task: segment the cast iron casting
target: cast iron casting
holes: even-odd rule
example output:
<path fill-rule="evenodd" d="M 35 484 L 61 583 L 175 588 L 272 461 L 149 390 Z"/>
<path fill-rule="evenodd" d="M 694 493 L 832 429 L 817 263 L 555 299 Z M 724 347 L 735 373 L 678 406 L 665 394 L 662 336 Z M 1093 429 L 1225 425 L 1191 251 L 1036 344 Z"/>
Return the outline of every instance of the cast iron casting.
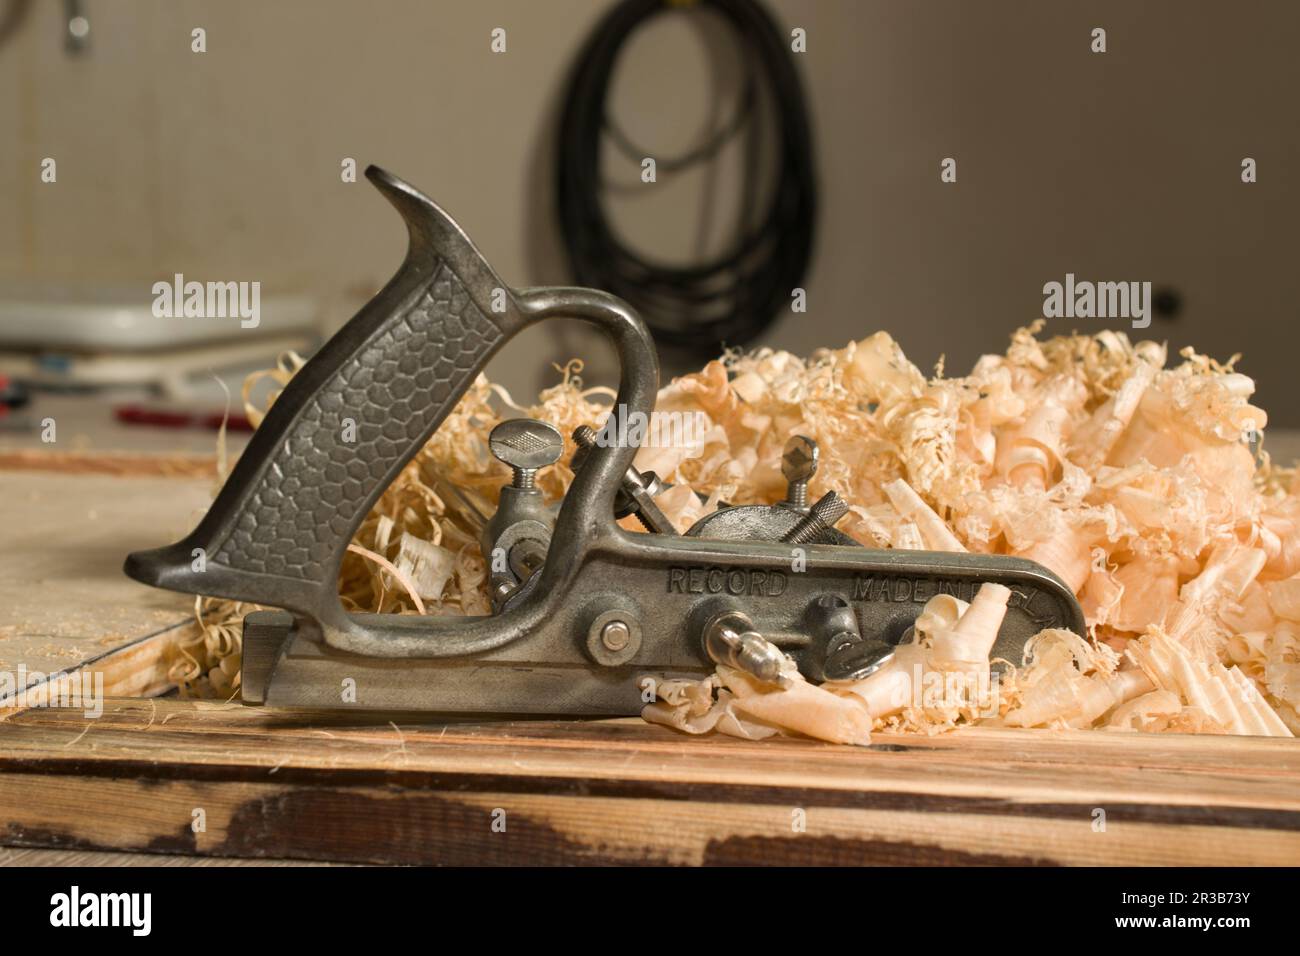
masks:
<path fill-rule="evenodd" d="M 929 596 L 947 592 L 968 600 L 983 581 L 1005 583 L 1014 594 L 993 653 L 1018 663 L 1025 640 L 1044 627 L 1084 628 L 1081 611 L 1068 587 L 1041 565 L 1009 557 L 868 549 L 831 527 L 843 504 L 831 495 L 809 507 L 805 487 L 816 461 L 815 445 L 797 436 L 787 454 L 788 500 L 772 506 L 722 507 L 681 536 L 654 516 L 653 495 L 663 483 L 631 467 L 636 447 L 585 439 L 580 468 L 558 511 L 541 504 L 531 473 L 557 455 L 555 436 L 528 424 L 512 424 L 493 439 L 493 451 L 515 468 L 515 478 L 484 533 L 485 554 L 502 547 L 511 557 L 493 579 L 494 614 L 465 617 L 345 613 L 336 584 L 347 545 L 379 496 L 439 426 L 494 353 L 522 328 L 551 317 L 581 318 L 605 330 L 617 351 L 623 373 L 615 407 L 649 416 L 659 387 L 657 356 L 646 327 L 628 304 L 608 294 L 581 288 L 512 289 L 499 278 L 458 225 L 425 195 L 375 166 L 366 175 L 401 214 L 409 231 L 408 255 L 392 280 L 299 371 L 273 405 L 209 511 L 190 536 L 170 546 L 129 555 L 125 573 L 153 586 L 283 608 L 250 614 L 245 621 L 242 690 L 244 702 L 289 707 L 581 715 L 638 713 L 654 679 L 703 676 L 723 652 L 758 671 L 772 664 L 765 641 L 791 655 L 811 679 L 862 677 L 889 656 Z M 635 513 L 658 533 L 627 533 L 616 524 L 616 513 Z"/>

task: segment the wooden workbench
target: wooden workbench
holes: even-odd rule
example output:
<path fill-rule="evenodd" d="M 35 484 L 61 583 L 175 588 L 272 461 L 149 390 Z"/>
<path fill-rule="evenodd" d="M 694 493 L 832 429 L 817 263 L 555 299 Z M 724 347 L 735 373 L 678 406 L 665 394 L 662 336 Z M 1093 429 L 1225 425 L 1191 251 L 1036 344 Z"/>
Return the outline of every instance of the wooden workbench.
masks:
<path fill-rule="evenodd" d="M 869 750 L 790 739 L 748 742 L 725 738 L 690 738 L 632 719 L 592 722 L 450 723 L 277 713 L 230 704 L 114 699 L 96 721 L 69 710 L 27 710 L 0 722 L 0 815 L 9 845 L 408 864 L 660 863 L 665 864 L 1295 864 L 1300 861 L 1300 747 L 1292 740 L 979 729 L 935 737 L 881 737 Z M 191 823 L 201 808 L 206 829 L 196 833 Z"/>
<path fill-rule="evenodd" d="M 634 720 L 595 722 L 444 722 L 345 714 L 326 717 L 264 711 L 239 705 L 139 698 L 165 691 L 166 647 L 186 625 L 192 600 L 139 586 L 119 573 L 126 551 L 172 541 L 191 527 L 212 489 L 213 460 L 163 473 L 145 460 L 123 459 L 108 474 L 92 461 L 96 447 L 52 453 L 0 445 L 0 521 L 10 544 L 0 555 L 0 664 L 47 670 L 92 666 L 107 673 L 110 699 L 101 718 L 88 721 L 79 710 L 0 710 L 0 842 L 10 847 L 181 854 L 197 858 L 298 859 L 396 863 L 753 863 L 1300 864 L 1300 740 L 974 729 L 944 736 L 879 738 L 869 750 L 785 738 L 753 743 L 723 738 L 690 738 Z"/>

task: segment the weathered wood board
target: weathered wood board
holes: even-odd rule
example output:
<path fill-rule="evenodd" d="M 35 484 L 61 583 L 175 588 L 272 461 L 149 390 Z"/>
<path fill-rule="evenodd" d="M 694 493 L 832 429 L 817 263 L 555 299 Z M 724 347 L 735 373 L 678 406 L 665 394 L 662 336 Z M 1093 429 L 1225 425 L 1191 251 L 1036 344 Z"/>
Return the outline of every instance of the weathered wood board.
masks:
<path fill-rule="evenodd" d="M 97 721 L 70 710 L 26 710 L 0 722 L 0 817 L 8 845 L 412 864 L 662 863 L 667 864 L 1300 864 L 1300 748 L 1293 740 L 975 729 L 932 738 L 882 736 L 870 750 L 788 739 L 748 742 L 724 738 L 689 738 L 632 719 L 592 722 L 368 722 L 357 715 L 312 716 L 201 702 L 112 700 Z M 199 809 L 205 824 L 200 833 L 192 825 Z"/>
<path fill-rule="evenodd" d="M 218 472 L 218 433 L 200 428 L 162 428 L 124 425 L 114 418 L 113 405 L 122 398 L 37 392 L 30 406 L 8 415 L 0 435 L 0 671 L 45 674 L 90 666 L 103 673 L 109 694 L 157 694 L 168 688 L 164 658 L 193 615 L 193 599 L 141 586 L 122 575 L 122 563 L 129 550 L 166 544 L 189 531 L 211 501 Z M 229 461 L 241 452 L 249 436 L 232 432 L 224 440 Z M 47 420 L 57 424 L 51 443 L 40 423 Z"/>
<path fill-rule="evenodd" d="M 16 676 L 22 670 L 28 687 L 38 682 L 39 676 L 89 666 L 104 673 L 110 694 L 157 694 L 168 686 L 160 662 L 166 646 L 193 618 L 193 598 L 140 585 L 121 573 L 122 562 L 130 550 L 161 545 L 188 532 L 210 500 L 212 479 L 94 474 L 65 474 L 36 471 L 5 471 L 0 477 L 0 670 Z"/>

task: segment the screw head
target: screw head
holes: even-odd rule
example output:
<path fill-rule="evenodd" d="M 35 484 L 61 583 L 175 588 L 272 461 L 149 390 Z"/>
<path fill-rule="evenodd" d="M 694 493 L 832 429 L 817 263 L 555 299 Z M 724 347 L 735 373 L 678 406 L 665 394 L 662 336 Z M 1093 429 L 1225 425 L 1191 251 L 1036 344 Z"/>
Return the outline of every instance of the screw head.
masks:
<path fill-rule="evenodd" d="M 496 582 L 492 587 L 491 591 L 494 604 L 498 607 L 508 599 L 517 587 L 512 582 L 503 579 Z"/>
<path fill-rule="evenodd" d="M 621 651 L 626 647 L 630 639 L 631 633 L 626 623 L 620 620 L 616 620 L 605 624 L 601 631 L 601 641 L 605 648 L 611 651 Z"/>
<path fill-rule="evenodd" d="M 604 666 L 621 666 L 632 660 L 640 650 L 642 639 L 641 629 L 637 616 L 624 607 L 615 607 L 598 614 L 590 622 L 585 643 L 589 655 L 596 662 Z"/>
<path fill-rule="evenodd" d="M 819 459 L 819 447 L 813 439 L 800 435 L 795 435 L 788 440 L 783 451 L 782 464 L 782 474 L 788 482 L 807 481 L 813 477 L 817 470 Z"/>
<path fill-rule="evenodd" d="M 556 462 L 563 454 L 564 444 L 561 434 L 550 424 L 537 420 L 520 418 L 502 422 L 493 429 L 489 437 L 489 448 L 494 457 L 512 468 L 530 470 L 536 470 Z"/>

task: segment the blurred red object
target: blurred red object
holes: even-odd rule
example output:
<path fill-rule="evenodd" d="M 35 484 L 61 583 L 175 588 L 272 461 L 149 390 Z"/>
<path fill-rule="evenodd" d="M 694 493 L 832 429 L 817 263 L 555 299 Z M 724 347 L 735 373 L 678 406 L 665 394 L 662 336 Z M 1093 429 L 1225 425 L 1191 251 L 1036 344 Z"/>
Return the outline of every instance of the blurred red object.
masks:
<path fill-rule="evenodd" d="M 114 412 L 116 420 L 125 424 L 171 428 L 194 427 L 216 430 L 220 428 L 224 417 L 223 413 L 195 413 L 154 408 L 138 405 L 126 405 L 117 407 Z M 232 414 L 226 421 L 227 430 L 252 432 L 255 428 L 243 414 Z"/>
<path fill-rule="evenodd" d="M 13 382 L 6 376 L 0 374 L 0 417 L 7 415 L 10 410 L 25 406 L 29 400 L 29 395 L 26 388 Z"/>

